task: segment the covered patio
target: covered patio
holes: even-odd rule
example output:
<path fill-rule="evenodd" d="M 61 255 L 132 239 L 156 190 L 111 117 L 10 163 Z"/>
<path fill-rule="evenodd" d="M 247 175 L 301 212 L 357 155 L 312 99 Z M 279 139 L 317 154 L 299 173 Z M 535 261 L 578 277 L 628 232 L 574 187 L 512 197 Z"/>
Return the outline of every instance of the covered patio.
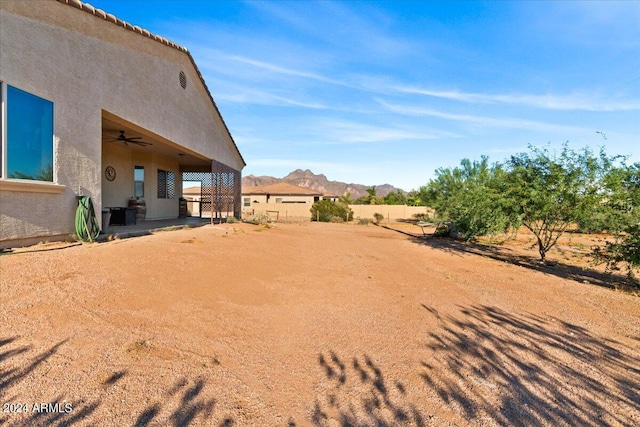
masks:
<path fill-rule="evenodd" d="M 136 222 L 142 227 L 150 222 L 158 224 L 163 220 L 183 219 L 185 215 L 214 218 L 215 222 L 230 216 L 240 217 L 240 192 L 241 172 L 205 156 L 103 110 L 102 127 L 102 165 L 106 176 L 102 183 L 102 207 L 112 212 L 110 228 L 125 233 L 138 227 L 133 220 L 114 221 L 116 214 L 124 209 L 135 209 Z M 191 201 L 188 212 L 182 210 L 181 205 L 187 202 L 183 195 L 184 185 L 198 183 L 200 190 L 196 202 Z"/>
<path fill-rule="evenodd" d="M 212 223 L 210 218 L 188 217 L 184 218 L 165 219 L 153 220 L 138 220 L 135 225 L 119 226 L 110 225 L 105 232 L 103 232 L 98 236 L 98 241 L 106 241 L 114 239 L 121 239 L 149 235 L 159 231 L 167 231 L 176 229 L 200 227 Z M 213 222 L 220 223 L 220 219 Z"/>

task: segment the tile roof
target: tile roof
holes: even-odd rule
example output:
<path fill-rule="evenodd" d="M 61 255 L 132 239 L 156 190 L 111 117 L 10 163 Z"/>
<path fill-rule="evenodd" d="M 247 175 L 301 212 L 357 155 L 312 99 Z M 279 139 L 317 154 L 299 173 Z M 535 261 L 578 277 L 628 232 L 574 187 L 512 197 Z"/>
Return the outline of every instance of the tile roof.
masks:
<path fill-rule="evenodd" d="M 267 194 L 274 195 L 290 195 L 321 196 L 323 193 L 306 188 L 300 187 L 287 183 L 282 182 L 263 186 L 248 186 L 242 188 L 242 194 L 255 195 Z"/>
<path fill-rule="evenodd" d="M 182 46 L 178 45 L 163 37 L 153 34 L 147 30 L 133 25 L 87 3 L 84 3 L 79 0 L 55 0 L 61 3 L 77 8 L 97 17 L 149 38 L 165 45 L 183 52 L 187 55 L 200 79 L 203 86 L 219 117 L 228 133 L 237 152 L 246 167 L 246 162 L 243 157 L 238 148 L 208 88 L 201 73 L 188 49 Z"/>
<path fill-rule="evenodd" d="M 138 33 L 169 46 L 184 52 L 188 54 L 188 50 L 184 47 L 178 45 L 165 38 L 151 33 L 147 30 L 129 23 L 120 19 L 115 16 L 93 6 L 87 3 L 84 3 L 78 0 L 57 0 L 58 2 L 70 5 L 91 14 L 113 23 L 117 25 Z"/>
<path fill-rule="evenodd" d="M 183 196 L 184 194 L 193 195 L 200 195 L 202 192 L 202 188 L 198 186 L 196 187 L 190 187 L 183 189 Z M 205 189 L 207 188 L 209 187 L 205 187 Z"/>

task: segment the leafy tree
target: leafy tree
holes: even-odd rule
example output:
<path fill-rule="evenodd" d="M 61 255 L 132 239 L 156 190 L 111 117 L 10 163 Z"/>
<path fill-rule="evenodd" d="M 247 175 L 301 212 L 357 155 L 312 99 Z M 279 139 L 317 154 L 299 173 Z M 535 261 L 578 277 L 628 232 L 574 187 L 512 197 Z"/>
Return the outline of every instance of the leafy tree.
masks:
<path fill-rule="evenodd" d="M 497 233 L 506 231 L 510 225 L 509 218 L 504 214 L 501 204 L 501 198 L 498 177 L 502 175 L 503 171 L 499 164 L 489 165 L 488 157 L 483 156 L 481 161 L 462 160 L 459 167 L 453 168 L 439 168 L 436 172 L 436 178 L 430 181 L 428 185 L 420 188 L 419 193 L 421 198 L 430 206 L 434 208 L 438 217 L 448 219 L 452 222 L 456 230 L 463 238 L 472 239 L 478 236 Z"/>
<path fill-rule="evenodd" d="M 354 203 L 352 199 L 352 195 L 351 192 L 348 192 L 344 195 L 339 197 L 339 202 L 345 205 L 349 205 Z"/>
<path fill-rule="evenodd" d="M 321 200 L 314 203 L 310 209 L 312 221 L 329 222 L 335 217 L 351 221 L 353 218 L 353 211 L 346 205 L 342 203 L 329 200 Z"/>
<path fill-rule="evenodd" d="M 552 153 L 546 148 L 529 147 L 529 152 L 516 154 L 502 164 L 490 165 L 485 155 L 478 161 L 462 160 L 459 167 L 437 169 L 435 178 L 411 196 L 434 208 L 438 217 L 450 220 L 463 238 L 472 239 L 478 236 L 497 233 L 524 226 L 534 234 L 541 261 L 544 262 L 548 251 L 555 246 L 568 227 L 578 224 L 582 230 L 605 231 L 613 234 L 614 240 L 594 250 L 595 259 L 607 263 L 609 269 L 617 268 L 619 263 L 626 263 L 630 275 L 640 264 L 640 162 L 628 167 L 624 156 L 608 157 L 602 148 L 597 155 L 587 148 L 578 151 L 570 150 L 566 143 L 560 153 Z"/>
<path fill-rule="evenodd" d="M 368 194 L 357 199 L 356 198 L 355 204 L 371 205 L 375 205 L 384 204 L 384 199 L 377 197 L 377 193 L 375 187 L 371 187 L 366 190 Z"/>
<path fill-rule="evenodd" d="M 597 261 L 606 263 L 608 270 L 618 270 L 620 263 L 626 263 L 627 269 L 627 274 L 630 278 L 634 278 L 634 269 L 640 268 L 640 224 L 630 225 L 625 234 L 618 234 L 613 242 L 606 242 L 604 247 L 598 246 L 593 249 L 593 255 Z"/>
<path fill-rule="evenodd" d="M 614 240 L 607 242 L 604 247 L 594 247 L 593 254 L 596 261 L 605 262 L 609 270 L 618 269 L 620 263 L 626 263 L 628 276 L 633 277 L 633 270 L 640 267 L 640 162 L 628 167 L 623 161 L 621 166 L 611 168 L 603 178 L 603 188 L 604 198 L 599 207 L 597 218 L 601 219 L 605 229 L 613 235 Z"/>
<path fill-rule="evenodd" d="M 413 190 L 408 193 L 407 198 L 407 205 L 412 206 L 424 206 L 425 204 L 422 197 L 421 193 L 421 189 L 426 187 L 420 187 L 422 188 L 418 190 Z"/>
<path fill-rule="evenodd" d="M 391 192 L 384 197 L 384 204 L 389 205 L 406 205 L 408 200 L 406 195 L 401 190 L 397 190 L 392 192 Z"/>
<path fill-rule="evenodd" d="M 505 199 L 503 207 L 512 224 L 520 223 L 532 232 L 536 238 L 540 259 L 544 262 L 547 253 L 557 242 L 568 227 L 587 215 L 596 211 L 603 196 L 600 190 L 600 177 L 611 161 L 603 153 L 598 157 L 586 148 L 579 152 L 572 151 L 565 144 L 559 155 L 552 153 L 546 148 L 542 149 L 529 146 L 531 153 L 522 153 L 512 156 L 507 162 L 502 186 Z"/>

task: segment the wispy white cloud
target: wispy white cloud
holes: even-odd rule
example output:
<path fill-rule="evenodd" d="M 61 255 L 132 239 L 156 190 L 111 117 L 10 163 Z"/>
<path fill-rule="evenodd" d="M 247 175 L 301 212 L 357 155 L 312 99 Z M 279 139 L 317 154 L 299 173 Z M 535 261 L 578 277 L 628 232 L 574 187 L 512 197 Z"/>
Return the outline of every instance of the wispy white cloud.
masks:
<path fill-rule="evenodd" d="M 411 43 L 407 40 L 391 34 L 387 29 L 393 23 L 393 19 L 379 8 L 361 3 L 356 10 L 347 3 L 341 2 L 324 1 L 312 2 L 282 3 L 274 2 L 252 2 L 248 4 L 296 31 L 300 37 L 310 37 L 323 44 L 360 57 L 365 56 L 396 56 L 411 50 Z"/>
<path fill-rule="evenodd" d="M 310 169 L 316 171 L 349 172 L 368 172 L 373 170 L 376 168 L 355 164 L 352 162 L 332 162 L 318 161 L 301 158 L 259 158 L 255 159 L 250 159 L 250 167 L 281 168 L 291 168 L 288 170 L 299 169 Z"/>
<path fill-rule="evenodd" d="M 413 116 L 430 116 L 465 123 L 469 125 L 476 125 L 488 127 L 504 128 L 548 132 L 550 131 L 568 133 L 585 132 L 584 128 L 565 125 L 559 125 L 523 119 L 501 118 L 449 113 L 427 108 L 393 104 L 378 100 L 380 104 L 389 110 L 399 114 Z"/>
<path fill-rule="evenodd" d="M 403 93 L 416 94 L 470 103 L 493 104 L 499 103 L 511 105 L 519 105 L 537 108 L 555 110 L 611 111 L 640 110 L 640 100 L 602 100 L 590 95 L 578 94 L 562 96 L 554 95 L 513 94 L 494 94 L 463 92 L 454 90 L 448 91 L 434 90 L 405 86 L 397 86 L 393 89 Z"/>
<path fill-rule="evenodd" d="M 259 105 L 278 106 L 300 107 L 310 109 L 327 109 L 328 107 L 324 104 L 312 102 L 307 102 L 259 91 L 243 90 L 245 91 L 229 93 L 222 92 L 215 96 L 217 101 L 224 101 L 233 103 Z"/>
<path fill-rule="evenodd" d="M 410 141 L 421 141 L 448 138 L 454 138 L 460 136 L 455 133 L 433 129 L 425 127 L 413 127 L 399 126 L 391 124 L 377 125 L 352 121 L 338 120 L 324 120 L 310 124 L 312 129 L 323 129 L 322 133 L 314 140 L 318 143 L 334 145 L 349 144 L 372 143 L 396 143 Z"/>
<path fill-rule="evenodd" d="M 225 58 L 231 61 L 239 62 L 245 64 L 258 68 L 264 71 L 268 71 L 277 74 L 299 77 L 336 85 L 352 87 L 353 86 L 344 81 L 331 78 L 315 73 L 281 66 L 237 55 L 229 55 Z"/>

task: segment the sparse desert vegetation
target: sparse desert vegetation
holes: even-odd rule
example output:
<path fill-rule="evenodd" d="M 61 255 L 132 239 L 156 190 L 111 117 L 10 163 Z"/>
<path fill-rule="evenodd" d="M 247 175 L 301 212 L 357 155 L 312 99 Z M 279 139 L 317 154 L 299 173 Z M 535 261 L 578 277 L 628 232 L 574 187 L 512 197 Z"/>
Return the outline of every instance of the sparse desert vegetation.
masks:
<path fill-rule="evenodd" d="M 391 223 L 389 227 L 307 222 L 262 229 L 246 223 L 216 225 L 154 234 L 149 236 L 42 251 L 20 251 L 0 256 L 1 390 L 3 402 L 56 402 L 72 404 L 70 413 L 0 413 L 0 421 L 7 426 L 94 425 L 368 425 L 446 426 L 541 425 L 625 426 L 638 424 L 640 306 L 637 295 L 614 290 L 602 267 L 592 268 L 585 258 L 591 244 L 588 236 L 567 233 L 548 254 L 546 264 L 538 264 L 534 235 L 521 232 L 515 240 L 467 242 L 425 236 L 410 222 Z"/>

